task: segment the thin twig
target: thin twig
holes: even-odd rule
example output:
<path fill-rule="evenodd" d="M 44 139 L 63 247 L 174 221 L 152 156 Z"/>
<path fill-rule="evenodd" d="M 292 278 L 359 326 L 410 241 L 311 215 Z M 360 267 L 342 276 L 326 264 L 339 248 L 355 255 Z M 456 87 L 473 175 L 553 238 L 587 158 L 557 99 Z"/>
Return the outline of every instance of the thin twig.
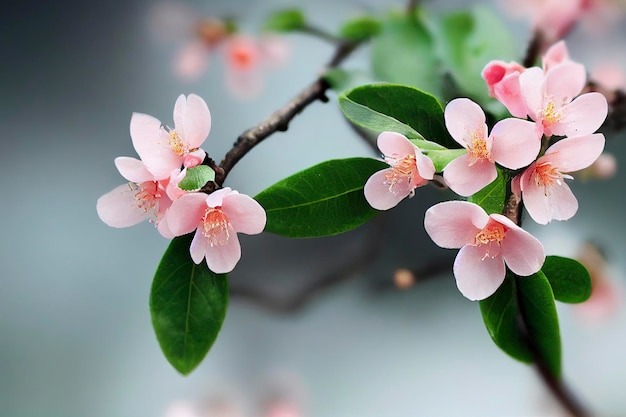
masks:
<path fill-rule="evenodd" d="M 329 83 L 321 76 L 302 91 L 282 108 L 271 114 L 267 119 L 240 135 L 230 151 L 225 156 L 221 162 L 216 173 L 215 182 L 218 186 L 222 186 L 226 177 L 237 162 L 255 146 L 272 134 L 278 131 L 286 131 L 292 119 L 310 104 L 318 100 L 327 102 L 326 92 L 330 87 Z M 359 46 L 361 42 L 349 41 L 342 41 L 338 46 L 333 57 L 327 65 L 326 69 L 334 68 L 342 62 Z"/>
<path fill-rule="evenodd" d="M 342 38 L 339 37 L 325 31 L 317 27 L 313 26 L 308 24 L 298 29 L 298 31 L 307 34 L 311 35 L 328 42 L 332 44 L 338 44 L 342 42 Z"/>

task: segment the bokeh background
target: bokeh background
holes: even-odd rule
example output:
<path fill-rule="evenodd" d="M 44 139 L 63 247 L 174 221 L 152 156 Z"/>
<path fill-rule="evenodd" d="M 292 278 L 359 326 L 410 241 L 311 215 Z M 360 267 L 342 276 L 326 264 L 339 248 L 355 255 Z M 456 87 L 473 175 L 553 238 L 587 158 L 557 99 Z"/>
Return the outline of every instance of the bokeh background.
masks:
<path fill-rule="evenodd" d="M 9 417 L 244 416 L 562 416 L 532 369 L 509 358 L 493 345 L 482 323 L 478 305 L 461 297 L 449 272 L 440 273 L 403 291 L 395 287 L 391 278 L 398 267 L 418 269 L 450 261 L 455 253 L 437 248 L 425 235 L 422 224 L 424 211 L 441 197 L 439 190 L 427 188 L 370 224 L 338 238 L 293 241 L 266 234 L 242 239 L 244 258 L 230 278 L 233 294 L 223 329 L 207 358 L 189 377 L 180 376 L 164 359 L 152 330 L 148 302 L 152 275 L 167 244 L 148 223 L 125 230 L 110 229 L 96 217 L 96 198 L 123 182 L 112 162 L 117 155 L 135 156 L 127 129 L 132 111 L 148 113 L 169 124 L 176 96 L 193 92 L 205 98 L 212 113 L 213 128 L 204 148 L 218 161 L 239 134 L 262 120 L 315 78 L 332 53 L 332 46 L 305 35 L 288 35 L 292 53 L 284 67 L 266 73 L 264 91 L 247 101 L 233 95 L 226 84 L 223 61 L 215 57 L 204 76 L 192 82 L 176 78 L 171 65 L 181 40 L 156 36 L 148 18 L 156 3 L 144 0 L 95 2 L 70 1 L 56 2 L 13 2 L 3 7 L 0 40 L 2 149 L 0 153 L 0 183 L 3 195 L 0 207 L 0 415 Z M 276 134 L 247 155 L 229 177 L 229 185 L 251 196 L 293 172 L 330 158 L 377 155 L 347 127 L 332 95 L 330 104 L 315 103 L 293 121 L 288 132 Z M 608 316 L 592 321 L 575 307 L 559 305 L 564 351 L 564 377 L 582 401 L 601 416 L 621 416 L 626 410 L 623 388 L 626 381 L 626 311 L 621 303 Z M 625 239 L 623 186 L 626 176 L 622 169 L 612 180 L 573 184 L 581 204 L 579 214 L 570 221 L 533 229 L 551 254 L 573 256 L 583 241 L 592 239 L 605 250 L 618 289 L 623 280 Z M 312 23 L 332 31 L 345 19 L 364 11 L 382 11 L 404 3 L 379 0 L 353 0 L 304 2 L 283 0 L 188 1 L 183 3 L 203 16 L 237 16 L 243 30 L 255 34 L 269 11 L 286 6 L 302 7 Z M 591 66 L 606 57 L 623 62 L 626 43 L 622 24 L 600 34 L 575 30 L 569 44 L 574 58 Z M 306 286 L 323 278 L 338 281 L 291 310 L 288 302 Z M 624 135 L 612 135 L 606 146 L 622 163 L 626 158 Z M 520 39 L 520 52 L 528 35 L 528 22 L 507 20 Z M 469 5 L 471 1 L 424 2 L 434 10 Z M 367 64 L 366 50 L 347 61 L 348 68 Z"/>

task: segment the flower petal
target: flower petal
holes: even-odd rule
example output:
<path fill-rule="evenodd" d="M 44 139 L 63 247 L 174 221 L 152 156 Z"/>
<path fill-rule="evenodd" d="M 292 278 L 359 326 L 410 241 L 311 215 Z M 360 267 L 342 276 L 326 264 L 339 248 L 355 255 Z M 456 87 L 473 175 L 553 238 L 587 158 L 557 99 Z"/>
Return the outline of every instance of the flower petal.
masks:
<path fill-rule="evenodd" d="M 183 195 L 173 202 L 167 213 L 169 230 L 176 236 L 180 236 L 191 232 L 199 226 L 206 211 L 207 207 L 206 201 L 208 196 L 203 193 L 199 193 L 192 192 Z"/>
<path fill-rule="evenodd" d="M 571 61 L 567 61 L 552 67 L 546 74 L 544 84 L 544 91 L 547 96 L 564 104 L 570 103 L 582 90 L 586 82 L 586 71 L 584 65 Z"/>
<path fill-rule="evenodd" d="M 455 260 L 453 268 L 454 274 L 458 288 L 465 297 L 471 300 L 481 300 L 487 298 L 495 292 L 504 280 L 506 271 L 504 260 L 501 256 L 491 257 L 484 257 L 484 250 L 477 246 L 468 246 L 461 248 Z"/>
<path fill-rule="evenodd" d="M 477 162 L 470 166 L 469 163 L 469 156 L 465 154 L 453 160 L 444 168 L 443 175 L 446 182 L 451 189 L 456 193 L 462 196 L 469 196 L 479 191 L 497 178 L 497 171 L 494 164 L 486 160 Z"/>
<path fill-rule="evenodd" d="M 98 199 L 96 207 L 98 215 L 103 222 L 109 226 L 119 228 L 129 227 L 137 224 L 149 218 L 144 211 L 138 207 L 135 195 L 137 191 L 129 186 L 129 184 L 124 184 L 115 188 Z"/>
<path fill-rule="evenodd" d="M 168 144 L 168 134 L 165 130 L 161 128 L 161 122 L 152 116 L 140 113 L 133 113 L 130 124 L 130 133 L 133 145 L 138 154 L 148 170 L 153 174 L 156 180 L 166 179 L 173 169 L 180 168 L 181 158 L 171 150 Z"/>
<path fill-rule="evenodd" d="M 378 147 L 385 156 L 396 158 L 402 158 L 408 155 L 413 155 L 415 152 L 415 146 L 402 134 L 395 132 L 387 131 L 380 133 L 377 139 L 377 143 Z"/>
<path fill-rule="evenodd" d="M 568 186 L 563 180 L 548 186 L 541 186 L 536 184 L 533 177 L 532 172 L 524 172 L 520 182 L 524 204 L 528 212 L 535 222 L 542 224 L 546 224 L 553 220 L 566 220 L 572 217 L 576 212 L 578 208 L 578 202 Z M 531 166 L 533 170 L 535 166 Z M 527 171 L 531 171 L 530 167 Z"/>
<path fill-rule="evenodd" d="M 538 137 L 535 123 L 519 119 L 509 118 L 499 121 L 493 128 L 491 134 L 493 141 L 491 153 L 495 161 L 506 168 L 517 169 L 527 166 L 535 160 L 539 152 L 542 140 Z"/>
<path fill-rule="evenodd" d="M 207 196 L 206 203 L 208 207 L 216 208 L 214 207 L 221 207 L 223 204 L 223 200 L 225 196 L 233 193 L 238 195 L 238 192 L 233 190 L 229 187 L 225 187 L 215 191 Z"/>
<path fill-rule="evenodd" d="M 504 77 L 499 83 L 494 86 L 494 96 L 505 106 L 512 116 L 516 117 L 525 118 L 528 112 L 524 99 L 521 93 L 521 88 L 519 79 L 520 75 L 520 72 L 514 72 Z"/>
<path fill-rule="evenodd" d="M 143 162 L 138 159 L 130 157 L 117 157 L 114 162 L 118 170 L 123 177 L 129 181 L 137 183 L 141 183 L 147 181 L 154 181 L 154 176 L 148 170 Z"/>
<path fill-rule="evenodd" d="M 210 249 L 208 241 L 203 235 L 200 229 L 197 229 L 190 245 L 190 255 L 192 259 L 195 264 L 200 264 L 205 257 L 208 249 Z"/>
<path fill-rule="evenodd" d="M 241 258 L 241 249 L 237 234 L 233 227 L 229 224 L 228 229 L 229 237 L 224 245 L 207 246 L 206 251 L 206 261 L 210 270 L 218 274 L 231 272 Z"/>
<path fill-rule="evenodd" d="M 211 127 L 211 115 L 208 107 L 205 101 L 199 96 L 191 93 L 187 98 L 186 103 L 182 117 L 182 122 L 184 126 L 184 141 L 188 144 L 190 149 L 194 149 L 199 148 L 209 135 Z"/>
<path fill-rule="evenodd" d="M 436 171 L 434 164 L 430 158 L 423 154 L 419 148 L 415 147 L 416 164 L 418 172 L 420 178 L 414 178 L 414 184 L 416 187 L 424 185 L 427 181 L 423 180 L 432 180 Z"/>
<path fill-rule="evenodd" d="M 386 173 L 391 172 L 391 167 L 374 173 L 367 181 L 364 187 L 364 196 L 372 208 L 379 210 L 387 210 L 396 206 L 401 201 L 409 195 L 414 186 L 407 181 L 399 181 L 392 190 L 387 182 Z"/>
<path fill-rule="evenodd" d="M 541 269 L 545 260 L 545 252 L 543 246 L 540 241 L 525 230 L 518 226 L 505 216 L 497 214 L 492 214 L 491 217 L 495 220 L 505 225 L 507 229 L 504 240 L 501 243 L 501 253 L 508 267 L 517 275 L 526 276 L 536 273 Z"/>
<path fill-rule="evenodd" d="M 222 209 L 223 213 L 227 216 L 231 224 L 236 232 L 250 234 L 257 234 L 262 232 L 265 227 L 266 221 L 266 213 L 263 207 L 255 200 L 248 195 L 231 193 L 225 196 L 223 200 Z"/>
<path fill-rule="evenodd" d="M 547 161 L 561 172 L 574 172 L 588 167 L 596 161 L 604 149 L 605 139 L 603 134 L 592 134 L 589 135 L 567 138 L 561 140 L 549 147 L 544 156 L 540 158 L 539 162 Z"/>
<path fill-rule="evenodd" d="M 566 109 L 562 118 L 559 123 L 555 124 L 552 128 L 554 134 L 562 136 L 575 136 L 591 134 L 599 128 L 606 119 L 608 112 L 608 105 L 605 96 L 597 92 L 590 92 L 580 96 L 567 105 Z"/>
<path fill-rule="evenodd" d="M 535 67 L 531 67 L 524 71 L 519 78 L 521 92 L 527 107 L 528 114 L 532 120 L 537 121 L 540 116 L 543 109 L 543 98 L 542 87 L 544 80 L 544 73 L 541 68 Z"/>
<path fill-rule="evenodd" d="M 447 104 L 444 113 L 445 123 L 448 130 L 453 139 L 463 146 L 467 148 L 468 141 L 475 132 L 482 132 L 483 138 L 487 137 L 486 117 L 482 109 L 478 104 L 466 98 L 459 98 L 451 101 Z"/>
<path fill-rule="evenodd" d="M 469 243 L 473 243 L 476 234 L 487 224 L 489 217 L 481 207 L 475 204 L 464 201 L 446 201 L 435 205 L 431 207 L 426 211 L 424 219 L 424 225 L 425 229 L 435 244 L 443 248 L 461 248 Z"/>

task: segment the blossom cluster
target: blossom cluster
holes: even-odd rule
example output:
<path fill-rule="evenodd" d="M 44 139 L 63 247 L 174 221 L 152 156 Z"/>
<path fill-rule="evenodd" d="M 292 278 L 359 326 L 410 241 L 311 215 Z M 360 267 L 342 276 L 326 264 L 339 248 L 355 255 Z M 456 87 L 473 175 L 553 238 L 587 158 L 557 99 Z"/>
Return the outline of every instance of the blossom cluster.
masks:
<path fill-rule="evenodd" d="M 182 190 L 178 185 L 186 175 L 187 171 L 203 163 L 207 152 L 200 148 L 208 136 L 211 128 L 211 116 L 206 102 L 194 93 L 188 96 L 180 95 L 175 103 L 173 115 L 174 128 L 165 127 L 156 117 L 140 113 L 133 113 L 130 123 L 130 134 L 133 145 L 140 159 L 129 157 L 119 157 L 114 160 L 119 173 L 129 182 L 115 188 L 98 199 L 97 212 L 101 220 L 111 227 L 122 228 L 132 226 L 147 220 L 154 223 L 160 234 L 167 239 L 196 231 L 190 249 L 191 257 L 197 265 L 205 258 L 209 268 L 216 273 L 226 273 L 232 270 L 240 259 L 241 251 L 237 233 L 258 234 L 264 229 L 266 221 L 265 211 L 255 200 L 227 187 L 208 195 L 202 192 Z"/>
<path fill-rule="evenodd" d="M 490 61 L 482 72 L 491 96 L 503 104 L 512 116 L 499 121 L 489 131 L 485 114 L 478 104 L 466 98 L 457 98 L 448 103 L 444 112 L 445 125 L 452 138 L 467 151 L 449 162 L 443 169 L 443 180 L 452 191 L 463 197 L 470 197 L 497 179 L 499 168 L 512 177 L 510 188 L 518 203 L 522 201 L 530 217 L 539 224 L 546 224 L 553 220 L 567 220 L 576 213 L 579 204 L 564 179 L 574 179 L 569 173 L 589 167 L 603 152 L 605 137 L 596 131 L 605 120 L 608 110 L 606 98 L 602 94 L 595 92 L 581 94 L 586 83 L 586 74 L 584 66 L 570 59 L 566 44 L 562 41 L 550 47 L 542 58 L 542 66 L 527 68 L 515 62 Z M 426 213 L 424 223 L 427 232 L 436 244 L 445 248 L 461 248 L 453 267 L 458 289 L 469 299 L 483 299 L 493 294 L 505 278 L 507 266 L 513 273 L 522 276 L 532 275 L 541 269 L 546 256 L 542 244 L 513 221 L 500 213 L 488 214 L 478 205 L 465 201 L 448 201 L 432 206 Z M 384 132 L 378 137 L 378 145 L 391 167 L 372 176 L 365 185 L 365 196 L 372 207 L 383 210 L 390 209 L 434 177 L 435 171 L 432 162 L 413 142 L 398 133 Z"/>

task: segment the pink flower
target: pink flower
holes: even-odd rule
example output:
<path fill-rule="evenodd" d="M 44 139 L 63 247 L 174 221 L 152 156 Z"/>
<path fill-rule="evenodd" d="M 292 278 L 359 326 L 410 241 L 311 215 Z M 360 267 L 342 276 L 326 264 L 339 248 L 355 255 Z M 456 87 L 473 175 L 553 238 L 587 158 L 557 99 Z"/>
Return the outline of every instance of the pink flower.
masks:
<path fill-rule="evenodd" d="M 135 113 L 131 116 L 130 133 L 134 148 L 149 171 L 157 178 L 163 178 L 168 177 L 172 170 L 181 168 L 181 166 L 192 167 L 201 163 L 205 157 L 205 153 L 200 147 L 209 134 L 211 126 L 211 116 L 205 100 L 192 93 L 187 97 L 181 94 L 175 103 L 173 115 L 175 129 L 163 127 L 159 120 L 147 114 Z"/>
<path fill-rule="evenodd" d="M 499 214 L 488 215 L 481 207 L 473 203 L 462 201 L 448 201 L 437 204 L 426 211 L 424 222 L 425 228 L 432 240 L 439 246 L 445 248 L 461 248 L 454 262 L 453 270 L 457 285 L 462 294 L 470 300 L 479 300 L 487 298 L 494 293 L 504 280 L 507 266 L 514 273 L 520 276 L 528 276 L 540 270 L 545 259 L 544 248 L 538 240 L 506 217 Z"/>
<path fill-rule="evenodd" d="M 587 135 L 563 139 L 548 148 L 543 156 L 525 170 L 521 175 L 519 183 L 522 199 L 529 214 L 538 224 L 546 224 L 552 220 L 567 220 L 575 214 L 578 208 L 578 202 L 564 180 L 573 177 L 563 174 L 580 170 L 589 166 L 599 157 L 604 147 L 605 140 L 602 134 Z"/>
<path fill-rule="evenodd" d="M 425 185 L 433 178 L 435 171 L 434 164 L 429 158 L 422 154 L 421 150 L 407 139 L 404 135 L 394 132 L 382 132 L 378 137 L 377 143 L 379 148 L 385 156 L 385 160 L 391 167 L 374 173 L 365 184 L 364 191 L 366 199 L 371 206 L 378 210 L 386 210 L 394 207 L 403 199 L 414 194 L 415 188 Z"/>
<path fill-rule="evenodd" d="M 169 177 L 161 180 L 155 178 L 153 174 L 148 171 L 142 161 L 128 157 L 119 157 L 114 161 L 120 173 L 130 182 L 117 187 L 97 200 L 97 212 L 101 220 L 110 227 L 123 228 L 133 226 L 143 221 L 148 220 L 155 223 L 159 232 L 166 238 L 173 237 L 164 218 L 165 212 L 172 203 L 165 190 L 169 182 Z M 172 175 L 178 172 L 173 170 Z"/>
<path fill-rule="evenodd" d="M 263 232 L 266 221 L 266 215 L 262 206 L 249 196 L 241 194 L 228 188 L 224 188 L 208 195 L 203 193 L 188 193 L 174 201 L 167 214 L 169 228 L 176 237 L 196 230 L 190 249 L 191 258 L 198 265 L 204 257 L 210 270 L 216 273 L 227 273 L 233 270 L 242 255 L 237 233 L 256 234 Z"/>
<path fill-rule="evenodd" d="M 459 98 L 451 101 L 446 107 L 444 114 L 446 126 L 452 137 L 461 145 L 468 150 L 467 154 L 462 155 L 452 161 L 445 167 L 443 172 L 445 181 L 453 191 L 462 196 L 469 196 L 477 192 L 497 178 L 496 163 L 511 169 L 518 169 L 528 165 L 536 158 L 540 149 L 540 140 L 534 123 L 525 120 L 510 118 L 499 121 L 493 128 L 491 133 L 488 137 L 485 114 L 479 105 L 466 98 Z"/>
<path fill-rule="evenodd" d="M 526 68 L 515 62 L 506 63 L 505 61 L 493 60 L 486 65 L 481 73 L 482 77 L 486 82 L 489 90 L 489 95 L 495 98 L 502 103 L 513 116 L 518 117 L 525 118 L 527 114 L 526 106 L 521 93 L 519 81 L 519 76 Z"/>
<path fill-rule="evenodd" d="M 569 61 L 556 65 L 544 74 L 544 71 L 537 67 L 530 68 L 520 75 L 519 79 L 522 93 L 531 119 L 537 122 L 538 126 L 542 126 L 544 135 L 575 136 L 585 135 L 595 132 L 605 120 L 608 112 L 608 105 L 606 99 L 602 94 L 595 92 L 587 93 L 574 98 L 579 95 L 586 83 L 585 67 L 580 64 Z"/>

